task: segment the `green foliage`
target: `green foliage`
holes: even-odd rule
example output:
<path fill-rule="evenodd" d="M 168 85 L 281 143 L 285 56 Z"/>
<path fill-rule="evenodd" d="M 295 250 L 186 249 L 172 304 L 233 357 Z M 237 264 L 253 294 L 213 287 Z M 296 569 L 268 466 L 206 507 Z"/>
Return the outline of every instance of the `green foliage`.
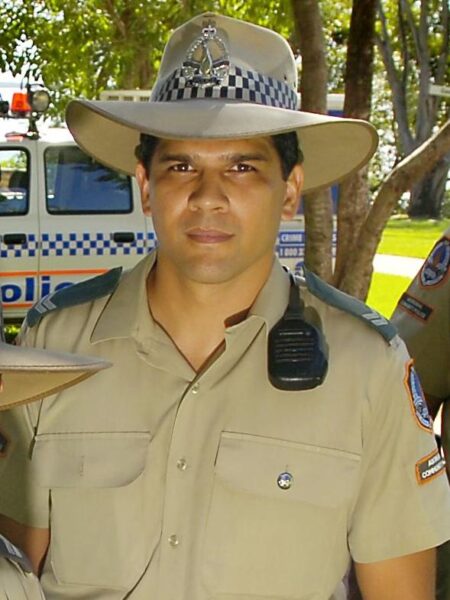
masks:
<path fill-rule="evenodd" d="M 0 5 L 0 68 L 18 74 L 27 69 L 29 81 L 42 81 L 52 92 L 51 115 L 61 118 L 70 97 L 97 98 L 103 89 L 150 89 L 160 62 L 164 45 L 171 31 L 191 16 L 212 10 L 272 28 L 290 40 L 294 53 L 298 54 L 290 0 L 260 0 L 256 3 L 239 0 L 8 0 Z M 330 91 L 342 91 L 343 76 L 351 7 L 351 0 L 343 0 L 338 3 L 327 0 L 321 0 L 330 66 Z"/>
<path fill-rule="evenodd" d="M 4 326 L 4 333 L 6 342 L 11 343 L 13 342 L 20 330 L 20 325 L 18 324 L 8 324 Z"/>
<path fill-rule="evenodd" d="M 238 2 L 195 0 L 186 1 L 120 0 L 10 0 L 0 6 L 0 35 L 2 42 L 0 53 L 0 69 L 19 73 L 28 68 L 29 80 L 41 80 L 52 92 L 52 114 L 61 116 L 70 97 L 96 98 L 103 89 L 150 89 L 161 58 L 163 47 L 171 31 L 192 15 L 212 10 L 235 16 L 274 28 L 289 37 L 292 21 L 289 1 L 262 0 L 257 4 Z"/>
<path fill-rule="evenodd" d="M 30 81 L 41 80 L 52 92 L 51 116 L 62 120 L 65 107 L 71 97 L 97 98 L 103 89 L 151 89 L 161 58 L 164 45 L 173 29 L 193 15 L 212 10 L 272 28 L 284 35 L 291 43 L 294 53 L 299 54 L 290 0 L 261 0 L 254 2 L 239 0 L 4 0 L 0 5 L 0 69 L 20 73 L 27 68 Z M 399 11 L 400 4 L 411 6 L 411 18 L 417 25 L 420 7 L 420 0 L 382 0 L 380 4 L 386 15 L 389 38 L 392 44 L 394 62 L 400 77 L 406 78 L 409 121 L 413 132 L 417 115 L 420 64 L 414 46 L 413 30 L 407 22 L 405 9 Z M 371 188 L 375 190 L 399 158 L 399 128 L 395 121 L 392 105 L 393 99 L 382 60 L 378 54 L 375 66 L 372 119 L 380 134 L 381 146 L 371 166 Z M 329 92 L 343 91 L 346 55 L 352 5 L 351 0 L 319 0 L 326 42 L 329 73 Z M 431 79 L 435 76 L 444 36 L 442 13 L 445 0 L 426 0 L 428 8 L 428 47 Z M 436 122 L 442 122 L 448 114 L 448 104 L 441 100 Z M 450 76 L 450 62 L 447 66 L 447 76 Z"/>

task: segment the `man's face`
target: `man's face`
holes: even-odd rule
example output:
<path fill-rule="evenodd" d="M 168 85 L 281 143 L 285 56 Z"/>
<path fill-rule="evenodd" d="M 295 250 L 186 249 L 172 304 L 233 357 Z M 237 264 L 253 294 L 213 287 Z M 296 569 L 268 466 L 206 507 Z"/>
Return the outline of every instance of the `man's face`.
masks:
<path fill-rule="evenodd" d="M 142 165 L 138 165 L 136 175 L 140 187 L 144 212 L 152 217 L 159 244 L 158 268 L 170 268 L 182 279 L 205 284 L 224 283 L 243 276 L 266 277 L 271 265 L 275 242 L 280 220 L 293 218 L 297 209 L 303 176 L 301 166 L 295 166 L 287 181 L 283 181 L 279 156 L 270 137 L 238 140 L 160 140 L 150 166 L 148 179 Z"/>

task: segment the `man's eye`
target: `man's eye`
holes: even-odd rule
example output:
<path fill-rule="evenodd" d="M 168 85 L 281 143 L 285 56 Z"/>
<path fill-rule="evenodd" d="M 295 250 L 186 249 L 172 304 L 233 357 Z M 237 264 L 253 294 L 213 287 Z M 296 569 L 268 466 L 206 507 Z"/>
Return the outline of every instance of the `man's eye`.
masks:
<path fill-rule="evenodd" d="M 233 168 L 232 170 L 239 171 L 237 172 L 243 173 L 255 171 L 255 168 L 251 165 L 247 163 L 237 163 Z"/>
<path fill-rule="evenodd" d="M 178 172 L 187 172 L 192 170 L 192 168 L 190 164 L 188 163 L 176 163 L 171 166 L 171 170 Z"/>

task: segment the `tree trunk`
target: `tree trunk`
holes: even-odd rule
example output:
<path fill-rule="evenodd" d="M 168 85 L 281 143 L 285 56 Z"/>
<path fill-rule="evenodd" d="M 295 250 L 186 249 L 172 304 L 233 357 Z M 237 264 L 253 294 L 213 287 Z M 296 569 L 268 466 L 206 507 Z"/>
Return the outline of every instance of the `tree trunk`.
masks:
<path fill-rule="evenodd" d="M 327 87 L 328 73 L 322 21 L 318 0 L 291 0 L 295 22 L 295 30 L 298 38 L 300 51 L 302 59 L 302 69 L 300 86 L 301 98 L 301 110 L 323 114 L 327 113 Z M 332 272 L 332 240 L 333 224 L 331 194 L 327 191 L 310 194 L 304 200 L 306 238 L 305 263 L 309 268 L 327 281 L 331 280 Z"/>
<path fill-rule="evenodd" d="M 346 117 L 365 119 L 370 119 L 371 104 L 375 32 L 376 0 L 354 0 L 352 12 L 347 53 L 344 113 Z M 356 242 L 361 228 L 367 216 L 369 209 L 368 169 L 366 167 L 343 182 L 340 187 L 338 210 L 337 251 L 333 283 L 339 288 L 346 271 L 349 255 L 356 252 Z M 368 278 L 370 282 L 371 272 L 365 269 L 364 274 L 360 272 L 353 272 L 351 277 L 361 279 L 360 286 L 365 287 L 364 281 Z"/>
<path fill-rule="evenodd" d="M 328 190 L 315 193 L 311 193 L 303 197 L 303 204 L 305 219 L 306 242 L 304 262 L 308 269 L 316 273 L 326 281 L 331 281 L 332 277 L 332 248 L 333 220 L 331 194 Z"/>
<path fill-rule="evenodd" d="M 450 156 L 436 164 L 438 165 L 418 184 L 411 191 L 408 213 L 409 217 L 415 217 L 432 218 L 437 219 L 441 217 L 442 206 L 445 196 L 445 188 L 449 170 Z"/>

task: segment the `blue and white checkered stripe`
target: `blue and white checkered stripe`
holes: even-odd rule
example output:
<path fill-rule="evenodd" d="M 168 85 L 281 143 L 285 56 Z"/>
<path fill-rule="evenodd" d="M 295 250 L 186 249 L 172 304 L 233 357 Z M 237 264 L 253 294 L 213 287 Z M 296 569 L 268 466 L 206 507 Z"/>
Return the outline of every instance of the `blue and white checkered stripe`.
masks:
<path fill-rule="evenodd" d="M 157 102 L 167 102 L 198 98 L 229 99 L 294 110 L 298 109 L 298 99 L 296 91 L 282 81 L 251 71 L 230 65 L 228 73 L 218 85 L 202 87 L 192 85 L 191 81 L 183 76 L 182 69 L 177 69 L 161 83 L 153 98 Z"/>
<path fill-rule="evenodd" d="M 130 243 L 119 243 L 114 241 L 110 233 L 102 232 L 80 233 L 69 232 L 71 233 L 43 233 L 40 244 L 35 234 L 27 234 L 27 243 L 20 245 L 7 245 L 0 243 L 0 258 L 12 258 L 35 257 L 40 248 L 43 257 L 58 256 L 105 256 L 110 255 L 114 256 L 127 255 L 143 255 L 155 246 L 155 236 L 153 232 L 139 232 L 135 233 L 135 241 Z"/>
<path fill-rule="evenodd" d="M 27 234 L 27 241 L 25 244 L 17 245 L 7 245 L 2 242 L 0 244 L 0 258 L 16 258 L 27 257 L 32 258 L 36 257 L 38 252 L 39 244 L 36 234 Z"/>

